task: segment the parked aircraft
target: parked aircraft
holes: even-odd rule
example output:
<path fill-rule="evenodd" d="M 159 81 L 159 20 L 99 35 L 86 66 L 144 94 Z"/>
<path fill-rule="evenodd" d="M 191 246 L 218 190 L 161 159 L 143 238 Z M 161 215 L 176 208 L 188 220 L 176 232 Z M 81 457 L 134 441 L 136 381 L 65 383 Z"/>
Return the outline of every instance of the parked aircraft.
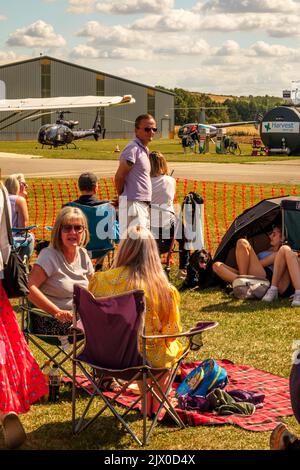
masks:
<path fill-rule="evenodd" d="M 208 129 L 210 134 L 211 139 L 212 138 L 216 136 L 218 127 L 219 128 L 224 128 L 237 126 L 250 125 L 248 124 L 258 125 L 260 121 L 256 120 L 251 121 L 234 122 L 222 123 L 207 124 L 199 123 L 188 123 L 180 127 L 178 131 L 178 137 L 181 138 L 186 134 L 190 133 L 192 129 L 197 128 L 197 131 L 199 134 L 201 129 Z"/>
<path fill-rule="evenodd" d="M 56 147 L 65 145 L 67 146 L 75 140 L 82 139 L 91 136 L 98 140 L 100 136 L 104 137 L 105 130 L 102 131 L 100 120 L 100 107 L 108 107 L 134 103 L 135 99 L 130 95 L 126 95 L 122 97 L 117 96 L 111 97 L 101 96 L 87 96 L 65 97 L 14 99 L 0 100 L 0 111 L 12 112 L 0 121 L 0 124 L 7 122 L 4 126 L 0 127 L 0 131 L 16 123 L 26 119 L 34 119 L 51 112 L 50 110 L 60 110 L 64 108 L 76 108 L 97 107 L 97 113 L 92 129 L 74 130 L 74 127 L 79 124 L 79 121 L 69 120 L 64 120 L 64 114 L 69 111 L 59 111 L 59 116 L 55 123 L 42 126 L 38 132 L 38 142 L 43 145 L 47 145 L 51 147 Z"/>

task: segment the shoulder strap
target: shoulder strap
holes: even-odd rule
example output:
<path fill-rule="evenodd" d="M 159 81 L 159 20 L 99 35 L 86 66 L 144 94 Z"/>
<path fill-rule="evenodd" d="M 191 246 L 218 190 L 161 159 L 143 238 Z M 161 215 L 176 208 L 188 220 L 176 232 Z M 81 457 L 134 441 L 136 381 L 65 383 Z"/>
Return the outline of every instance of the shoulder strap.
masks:
<path fill-rule="evenodd" d="M 2 195 L 3 193 L 4 205 L 4 210 L 6 222 L 7 231 L 8 239 L 10 245 L 13 246 L 13 241 L 11 229 L 11 225 L 8 210 L 8 208 L 6 194 L 3 188 L 1 186 Z"/>

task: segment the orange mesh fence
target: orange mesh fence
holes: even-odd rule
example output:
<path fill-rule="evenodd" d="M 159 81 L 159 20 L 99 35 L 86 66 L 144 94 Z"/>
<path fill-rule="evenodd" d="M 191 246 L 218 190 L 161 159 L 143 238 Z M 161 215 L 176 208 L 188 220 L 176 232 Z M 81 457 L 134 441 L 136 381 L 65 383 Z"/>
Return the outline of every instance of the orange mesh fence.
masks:
<path fill-rule="evenodd" d="M 252 206 L 261 200 L 267 198 L 286 195 L 300 195 L 300 188 L 290 185 L 264 185 L 225 183 L 187 180 L 176 178 L 177 188 L 175 202 L 181 204 L 185 195 L 191 191 L 197 192 L 203 197 L 205 210 L 204 215 L 204 229 L 206 249 L 214 253 L 224 234 L 235 218 L 247 208 Z M 76 179 L 60 180 L 40 180 L 30 180 L 28 200 L 30 222 L 38 226 L 35 232 L 37 238 L 50 239 L 50 232 L 46 230 L 46 226 L 52 226 L 59 209 L 66 203 L 79 197 L 79 193 Z M 116 198 L 116 193 L 113 178 L 102 178 L 99 182 L 98 199 L 110 199 Z"/>

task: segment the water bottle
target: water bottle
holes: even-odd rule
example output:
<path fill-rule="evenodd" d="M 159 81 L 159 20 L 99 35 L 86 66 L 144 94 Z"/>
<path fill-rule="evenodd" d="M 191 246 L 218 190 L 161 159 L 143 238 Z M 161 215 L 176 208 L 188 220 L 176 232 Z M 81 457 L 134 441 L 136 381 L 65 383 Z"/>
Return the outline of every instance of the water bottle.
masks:
<path fill-rule="evenodd" d="M 43 374 L 45 381 L 47 385 L 49 384 L 49 380 L 50 366 L 50 361 L 46 361 L 44 367 L 42 369 Z"/>
<path fill-rule="evenodd" d="M 60 373 L 57 365 L 55 364 L 54 364 L 49 373 L 49 402 L 58 402 L 59 400 L 60 377 Z"/>

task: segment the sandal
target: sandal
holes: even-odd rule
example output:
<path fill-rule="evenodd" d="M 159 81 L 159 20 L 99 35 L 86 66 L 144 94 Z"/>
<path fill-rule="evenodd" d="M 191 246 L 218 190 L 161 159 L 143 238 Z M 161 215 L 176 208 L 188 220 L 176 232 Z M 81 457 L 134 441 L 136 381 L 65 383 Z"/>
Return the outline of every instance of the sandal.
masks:
<path fill-rule="evenodd" d="M 110 377 L 107 377 L 102 380 L 102 381 L 99 388 L 103 391 L 108 391 L 112 392 L 117 393 L 121 390 L 122 387 L 121 386 L 114 378 Z"/>

